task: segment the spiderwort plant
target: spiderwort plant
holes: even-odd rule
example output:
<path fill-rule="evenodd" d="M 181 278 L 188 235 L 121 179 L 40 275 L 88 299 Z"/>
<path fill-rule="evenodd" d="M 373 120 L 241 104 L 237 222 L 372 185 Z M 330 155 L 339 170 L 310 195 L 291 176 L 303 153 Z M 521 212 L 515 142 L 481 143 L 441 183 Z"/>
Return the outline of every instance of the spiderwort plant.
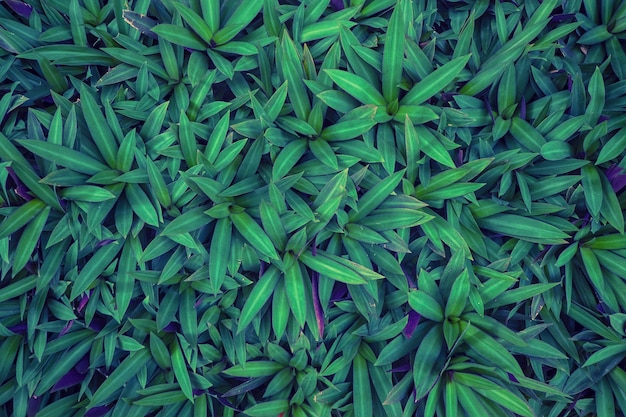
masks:
<path fill-rule="evenodd" d="M 0 3 L 0 353 L 0 414 L 18 416 L 167 416 L 188 415 L 329 417 L 340 416 L 611 416 L 626 412 L 624 397 L 626 241 L 624 237 L 625 61 L 623 47 L 626 9 L 619 1 L 347 0 L 294 1 L 278 0 L 73 1 L 62 3 L 8 0 Z"/>

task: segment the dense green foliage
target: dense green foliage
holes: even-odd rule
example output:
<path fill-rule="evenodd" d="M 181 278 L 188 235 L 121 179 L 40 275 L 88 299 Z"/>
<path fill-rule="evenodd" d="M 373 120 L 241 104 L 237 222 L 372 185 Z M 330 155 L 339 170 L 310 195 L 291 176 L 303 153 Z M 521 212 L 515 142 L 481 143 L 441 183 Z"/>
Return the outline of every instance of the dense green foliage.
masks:
<path fill-rule="evenodd" d="M 623 416 L 626 411 L 626 239 L 623 232 L 626 197 L 626 3 L 618 0 L 301 0 L 4 0 L 0 8 L 0 415 L 28 417 L 262 416 L 337 417 Z"/>

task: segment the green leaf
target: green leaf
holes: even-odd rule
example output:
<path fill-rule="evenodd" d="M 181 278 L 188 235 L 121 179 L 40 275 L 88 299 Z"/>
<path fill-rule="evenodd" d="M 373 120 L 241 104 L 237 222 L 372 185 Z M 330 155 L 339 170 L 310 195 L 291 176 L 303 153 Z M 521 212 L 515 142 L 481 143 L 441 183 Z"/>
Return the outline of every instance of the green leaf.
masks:
<path fill-rule="evenodd" d="M 485 360 L 484 363 L 490 366 L 496 366 L 505 371 L 517 375 L 524 375 L 520 366 L 511 353 L 496 340 L 476 327 L 472 326 L 468 324 L 464 340 L 470 348 L 476 352 L 479 356 Z"/>
<path fill-rule="evenodd" d="M 50 207 L 47 206 L 40 212 L 30 222 L 25 228 L 20 237 L 16 248 L 12 266 L 13 274 L 14 275 L 25 267 L 31 257 L 35 248 L 40 242 L 41 235 L 50 214 Z"/>
<path fill-rule="evenodd" d="M 596 167 L 590 164 L 581 168 L 582 180 L 583 189 L 586 203 L 590 213 L 595 217 L 599 216 L 603 201 L 603 189 L 599 173 Z"/>
<path fill-rule="evenodd" d="M 372 104 L 381 106 L 385 105 L 385 99 L 378 90 L 377 90 L 364 79 L 357 75 L 345 71 L 333 69 L 327 69 L 325 71 L 335 84 L 359 101 L 364 104 Z"/>
<path fill-rule="evenodd" d="M 431 390 L 437 381 L 442 370 L 438 368 L 441 366 L 442 350 L 444 343 L 442 331 L 440 326 L 434 325 L 423 339 L 415 355 L 415 359 L 413 369 L 413 378 L 415 389 L 415 400 L 419 400 L 426 396 Z"/>
<path fill-rule="evenodd" d="M 198 36 L 205 42 L 208 43 L 212 42 L 213 32 L 211 29 L 203 19 L 203 18 L 196 13 L 191 9 L 184 5 L 179 3 L 173 3 L 173 6 L 177 9 L 181 16 Z"/>
<path fill-rule="evenodd" d="M 307 308 L 307 300 L 311 298 L 308 296 L 304 282 L 304 278 L 300 264 L 296 259 L 286 268 L 284 275 L 284 283 L 288 301 L 294 316 L 301 328 L 304 328 L 306 322 Z"/>
<path fill-rule="evenodd" d="M 405 19 L 402 10 L 402 0 L 400 0 L 396 5 L 389 21 L 383 53 L 382 72 L 382 85 L 383 95 L 388 104 L 398 99 L 399 91 L 399 86 L 402 76 L 402 65 L 404 54 L 405 24 Z"/>
<path fill-rule="evenodd" d="M 87 407 L 89 409 L 105 403 L 121 388 L 139 373 L 140 369 L 147 364 L 151 357 L 149 349 L 144 349 L 132 353 L 120 363 L 102 384 L 98 388 L 94 393 Z"/>
<path fill-rule="evenodd" d="M 17 140 L 17 142 L 31 152 L 41 157 L 46 160 L 68 168 L 74 171 L 90 175 L 94 175 L 102 171 L 109 170 L 108 166 L 92 158 L 87 155 L 61 145 L 35 140 Z M 113 155 L 113 160 L 115 164 L 115 155 Z"/>
<path fill-rule="evenodd" d="M 255 284 L 246 301 L 239 317 L 238 333 L 245 330 L 246 326 L 250 323 L 265 305 L 270 300 L 281 274 L 280 270 L 276 267 L 272 265 L 260 278 Z"/>
<path fill-rule="evenodd" d="M 486 390 L 474 386 L 473 389 L 484 397 L 521 416 L 530 417 L 535 417 L 535 414 L 527 403 L 507 389 L 494 389 Z"/>
<path fill-rule="evenodd" d="M 355 417 L 373 417 L 372 400 L 373 399 L 371 390 L 370 379 L 366 359 L 361 354 L 357 353 L 353 360 L 353 380 L 354 388 L 353 392 L 354 414 Z"/>
<path fill-rule="evenodd" d="M 281 47 L 283 57 L 283 61 L 280 63 L 284 78 L 288 83 L 288 89 L 287 93 L 292 104 L 296 115 L 299 119 L 304 121 L 308 119 L 309 114 L 311 110 L 311 105 L 308 94 L 303 81 L 304 77 L 304 73 L 302 67 L 301 59 L 294 43 L 287 31 L 284 31 L 282 38 Z"/>
<path fill-rule="evenodd" d="M 151 31 L 166 40 L 175 44 L 188 48 L 202 51 L 206 49 L 207 45 L 194 33 L 188 29 L 177 25 L 169 24 L 159 24 L 150 29 Z"/>
<path fill-rule="evenodd" d="M 245 414 L 251 417 L 269 417 L 276 416 L 283 413 L 289 409 L 289 400 L 273 400 L 259 403 L 245 410 Z"/>
<path fill-rule="evenodd" d="M 231 213 L 230 218 L 237 231 L 250 243 L 252 247 L 262 254 L 269 257 L 271 259 L 279 259 L 277 252 L 271 240 L 255 220 L 243 211 L 242 213 Z"/>
<path fill-rule="evenodd" d="M 445 64 L 431 73 L 412 87 L 410 91 L 406 94 L 400 102 L 403 105 L 418 105 L 423 103 L 432 97 L 438 92 L 442 90 L 456 78 L 463 69 L 469 60 L 470 54 L 456 58 Z"/>
<path fill-rule="evenodd" d="M 171 358 L 172 368 L 177 381 L 182 391 L 187 399 L 192 402 L 194 401 L 190 377 L 188 371 L 187 364 L 183 355 L 181 347 L 177 338 L 175 339 L 171 346 Z"/>
<path fill-rule="evenodd" d="M 597 123 L 600 116 L 605 105 L 605 87 L 602 72 L 597 66 L 589 82 L 588 90 L 591 98 L 588 105 L 585 113 L 588 117 L 587 122 L 593 126 Z"/>
<path fill-rule="evenodd" d="M 510 214 L 496 214 L 490 217 L 475 219 L 480 227 L 505 235 L 514 237 L 531 242 L 554 244 L 562 244 L 567 243 L 564 239 L 571 237 L 556 227 L 549 224 L 533 218 Z"/>
<path fill-rule="evenodd" d="M 38 277 L 35 275 L 30 275 L 30 276 L 17 280 L 3 287 L 0 293 L 0 302 L 5 302 L 14 298 L 20 297 L 35 288 L 37 284 Z"/>
<path fill-rule="evenodd" d="M 603 348 L 593 353 L 585 362 L 582 366 L 584 367 L 591 366 L 597 364 L 602 361 L 616 356 L 626 357 L 626 345 L 619 343 L 621 344 L 611 345 Z"/>
<path fill-rule="evenodd" d="M 412 126 L 408 117 L 406 116 L 405 125 L 405 129 L 411 134 L 406 140 L 416 141 L 419 148 L 423 153 L 441 164 L 450 168 L 455 168 L 456 166 L 448 151 L 441 142 L 439 138 L 432 133 L 429 129 L 423 126 Z"/>
<path fill-rule="evenodd" d="M 468 270 L 466 268 L 454 281 L 450 290 L 444 313 L 445 317 L 459 317 L 464 310 L 467 301 L 469 297 L 470 287 Z"/>
<path fill-rule="evenodd" d="M 135 214 L 146 223 L 156 227 L 159 223 L 159 218 L 156 209 L 147 195 L 139 185 L 140 184 L 128 183 L 125 187 L 125 194 L 129 204 Z"/>
<path fill-rule="evenodd" d="M 325 253 L 325 252 L 318 250 L 317 252 L 317 256 L 312 255 L 312 253 L 308 251 L 303 252 L 298 259 L 307 266 L 313 270 L 332 279 L 349 284 L 364 284 L 368 281 L 353 270 L 345 267 L 344 264 L 338 261 L 337 256 Z"/>
<path fill-rule="evenodd" d="M 374 120 L 366 119 L 356 119 L 358 120 L 353 120 L 337 123 L 323 129 L 320 135 L 321 138 L 330 142 L 344 141 L 359 137 L 367 132 L 377 124 Z"/>
<path fill-rule="evenodd" d="M 598 165 L 612 160 L 618 157 L 623 153 L 626 148 L 626 128 L 622 128 L 602 146 L 596 160 L 595 164 Z"/>
<path fill-rule="evenodd" d="M 84 84 L 81 87 L 81 92 L 80 96 L 83 113 L 89 131 L 99 151 L 103 158 L 110 167 L 116 168 L 117 153 L 118 145 L 108 124 L 103 114 L 100 110 L 91 93 Z"/>
<path fill-rule="evenodd" d="M 117 242 L 113 242 L 101 248 L 94 254 L 80 271 L 74 282 L 71 291 L 70 300 L 74 300 L 89 288 L 99 275 L 102 274 L 114 259 L 122 248 L 122 246 Z"/>
<path fill-rule="evenodd" d="M 444 319 L 444 309 L 435 299 L 422 290 L 410 290 L 408 296 L 408 301 L 411 308 L 427 319 L 438 322 L 442 322 Z"/>
<path fill-rule="evenodd" d="M 237 364 L 223 371 L 223 373 L 229 376 L 251 378 L 275 375 L 277 373 L 284 368 L 284 365 L 273 361 L 250 361 L 243 364 Z"/>
<path fill-rule="evenodd" d="M 44 210 L 45 204 L 40 200 L 34 199 L 23 204 L 16 209 L 7 217 L 4 220 L 0 225 L 0 239 L 3 239 L 9 236 L 27 224 L 34 217 Z"/>

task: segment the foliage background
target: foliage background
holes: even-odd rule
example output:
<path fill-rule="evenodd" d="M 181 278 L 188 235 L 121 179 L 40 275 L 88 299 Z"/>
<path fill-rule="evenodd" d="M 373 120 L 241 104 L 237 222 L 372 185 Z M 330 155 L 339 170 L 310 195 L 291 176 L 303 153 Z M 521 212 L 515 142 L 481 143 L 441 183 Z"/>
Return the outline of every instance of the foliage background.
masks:
<path fill-rule="evenodd" d="M 621 416 L 626 412 L 625 332 L 626 242 L 624 235 L 626 116 L 626 3 L 616 0 L 474 0 L 317 0 L 313 1 L 243 0 L 112 0 L 5 0 L 0 6 L 0 270 L 0 411 L 5 416 L 389 416 Z"/>

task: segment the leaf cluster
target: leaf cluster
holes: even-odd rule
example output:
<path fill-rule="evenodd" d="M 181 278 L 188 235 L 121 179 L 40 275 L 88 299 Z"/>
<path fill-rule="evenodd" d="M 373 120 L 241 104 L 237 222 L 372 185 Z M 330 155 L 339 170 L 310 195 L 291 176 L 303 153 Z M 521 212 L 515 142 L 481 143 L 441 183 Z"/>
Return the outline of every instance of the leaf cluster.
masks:
<path fill-rule="evenodd" d="M 8 416 L 329 416 L 616 416 L 626 414 L 626 283 L 626 240 L 624 233 L 626 130 L 626 7 L 621 1 L 353 0 L 137 0 L 133 2 L 88 0 L 7 0 L 0 5 L 0 389 L 0 409 Z"/>

